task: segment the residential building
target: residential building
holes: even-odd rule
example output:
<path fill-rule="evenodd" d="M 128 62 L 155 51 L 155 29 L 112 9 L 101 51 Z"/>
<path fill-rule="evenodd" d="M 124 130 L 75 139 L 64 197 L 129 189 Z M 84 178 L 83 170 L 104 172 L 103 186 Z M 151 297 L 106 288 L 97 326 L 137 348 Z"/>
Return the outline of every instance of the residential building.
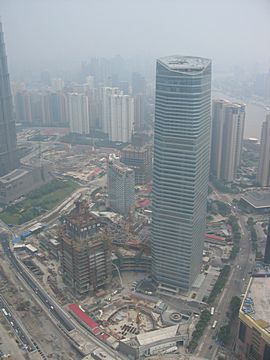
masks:
<path fill-rule="evenodd" d="M 112 141 L 127 142 L 131 142 L 132 133 L 134 122 L 134 99 L 128 95 L 118 94 L 120 95 L 111 95 L 111 124 L 109 134 L 109 140 Z"/>
<path fill-rule="evenodd" d="M 159 291 L 167 291 L 173 293 L 190 288 L 200 272 L 201 266 L 205 230 L 206 204 L 208 189 L 210 146 L 211 108 L 211 61 L 200 57 L 182 56 L 171 56 L 157 60 L 156 77 L 156 90 L 154 140 L 153 193 L 152 212 L 152 277 L 158 285 Z"/>
<path fill-rule="evenodd" d="M 102 89 L 102 129 L 104 133 L 109 134 L 111 133 L 111 96 L 120 94 L 120 90 L 117 88 L 106 87 Z"/>
<path fill-rule="evenodd" d="M 230 182 L 234 180 L 241 162 L 242 147 L 245 121 L 245 105 L 234 103 L 222 99 L 213 100 L 212 115 L 212 135 L 211 158 L 211 173 L 219 179 Z"/>
<path fill-rule="evenodd" d="M 60 248 L 60 259 L 61 263 L 63 280 L 73 291 L 78 296 L 91 295 L 100 289 L 105 289 L 109 287 L 111 282 L 111 249 L 109 239 L 104 229 L 102 230 L 103 225 L 100 218 L 91 213 L 85 200 L 79 200 L 75 202 L 75 207 L 68 215 L 64 217 L 64 222 L 60 230 L 59 236 Z"/>
<path fill-rule="evenodd" d="M 262 126 L 261 132 L 260 153 L 258 171 L 257 176 L 257 180 L 260 185 L 264 187 L 266 187 L 270 186 L 270 114 L 267 114 L 266 119 L 263 123 Z"/>
<path fill-rule="evenodd" d="M 270 280 L 269 273 L 257 273 L 251 278 L 239 312 L 239 326 L 235 352 L 239 360 L 270 360 Z"/>
<path fill-rule="evenodd" d="M 8 70 L 6 53 L 4 39 L 4 35 L 2 29 L 2 24 L 0 21 L 0 176 L 2 176 L 13 170 L 19 166 L 19 161 L 17 156 L 16 143 L 15 115 L 12 98 L 9 76 Z"/>
<path fill-rule="evenodd" d="M 119 161 L 119 159 L 112 155 L 110 155 L 108 162 L 107 184 L 108 194 L 109 207 L 113 210 L 119 213 L 124 216 L 128 216 L 134 204 L 135 200 L 135 179 L 134 170 L 128 167 Z"/>
<path fill-rule="evenodd" d="M 70 130 L 73 133 L 81 134 L 85 135 L 90 133 L 89 114 L 88 102 L 88 98 L 86 95 L 82 94 L 74 93 L 72 93 L 68 95 L 69 120 Z"/>
<path fill-rule="evenodd" d="M 135 176 L 135 185 L 142 185 L 147 183 L 151 180 L 152 168 L 152 150 L 149 145 L 141 146 L 135 146 L 130 144 L 122 149 L 121 152 L 120 161 L 126 165 L 134 170 Z"/>

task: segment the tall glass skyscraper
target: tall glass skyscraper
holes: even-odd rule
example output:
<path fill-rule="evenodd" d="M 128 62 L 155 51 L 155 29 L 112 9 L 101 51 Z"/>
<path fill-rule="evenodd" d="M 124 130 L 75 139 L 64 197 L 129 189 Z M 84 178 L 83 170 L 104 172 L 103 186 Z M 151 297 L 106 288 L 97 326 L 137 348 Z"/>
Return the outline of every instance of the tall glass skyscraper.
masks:
<path fill-rule="evenodd" d="M 154 139 L 153 195 L 152 250 L 152 274 L 160 289 L 164 288 L 174 293 L 189 289 L 200 271 L 204 239 L 209 169 L 211 114 L 211 60 L 197 57 L 172 56 L 158 59 L 156 70 L 156 93 Z"/>
<path fill-rule="evenodd" d="M 0 176 L 4 175 L 10 171 L 14 170 L 18 166 L 18 162 L 16 150 L 16 137 L 15 120 L 15 116 L 12 102 L 12 98 L 8 71 L 6 54 L 1 21 L 0 23 Z"/>

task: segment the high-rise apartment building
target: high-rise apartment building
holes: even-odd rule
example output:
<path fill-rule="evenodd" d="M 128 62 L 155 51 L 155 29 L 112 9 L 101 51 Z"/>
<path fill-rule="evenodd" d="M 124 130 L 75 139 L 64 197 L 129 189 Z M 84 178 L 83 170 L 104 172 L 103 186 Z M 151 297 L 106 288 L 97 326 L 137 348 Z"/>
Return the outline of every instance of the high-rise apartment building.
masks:
<path fill-rule="evenodd" d="M 13 107 L 12 97 L 8 70 L 6 53 L 1 21 L 0 23 L 0 176 L 4 175 L 16 168 L 20 164 L 17 157 L 16 146 L 16 140 L 15 117 L 15 113 Z"/>
<path fill-rule="evenodd" d="M 111 134 L 111 99 L 112 95 L 119 95 L 121 91 L 117 88 L 106 87 L 102 89 L 102 131 L 107 134 Z"/>
<path fill-rule="evenodd" d="M 165 290 L 175 293 L 182 289 L 189 289 L 199 273 L 201 266 L 205 228 L 206 204 L 208 185 L 210 150 L 211 106 L 211 61 L 203 58 L 184 56 L 171 56 L 157 60 L 156 77 L 156 92 L 154 138 L 153 196 L 152 215 L 152 274 L 154 279 L 159 286 L 160 291 Z"/>
<path fill-rule="evenodd" d="M 88 98 L 86 95 L 82 94 L 74 93 L 72 93 L 68 95 L 69 118 L 70 131 L 74 133 L 83 134 L 88 134 L 90 133 L 89 118 Z"/>
<path fill-rule="evenodd" d="M 261 131 L 260 152 L 259 163 L 257 176 L 257 180 L 260 185 L 264 187 L 270 186 L 270 114 L 267 114 L 266 118 L 267 119 L 263 122 Z"/>
<path fill-rule="evenodd" d="M 135 179 L 134 170 L 128 167 L 119 161 L 119 158 L 117 158 L 112 155 L 110 155 L 108 162 L 107 182 L 108 196 L 109 207 L 113 210 L 119 213 L 124 216 L 128 216 L 131 211 L 135 201 Z"/>
<path fill-rule="evenodd" d="M 214 100 L 212 110 L 212 135 L 211 158 L 211 173 L 219 179 L 230 182 L 234 180 L 241 162 L 241 158 L 245 119 L 245 105 L 234 103 L 224 100 Z"/>
<path fill-rule="evenodd" d="M 142 185 L 147 183 L 151 180 L 152 166 L 152 151 L 151 147 L 147 145 L 141 146 L 135 146 L 130 144 L 121 150 L 121 155 L 120 159 L 122 163 L 133 169 L 135 173 L 135 185 Z"/>
<path fill-rule="evenodd" d="M 69 215 L 65 216 L 63 225 L 61 228 L 59 236 L 60 246 L 60 258 L 64 282 L 73 290 L 76 295 L 81 296 L 88 294 L 103 288 L 107 288 L 111 282 L 111 251 L 108 236 L 101 231 L 102 225 L 100 219 L 89 211 L 88 204 L 84 201 L 77 201 L 75 208 Z"/>
<path fill-rule="evenodd" d="M 111 95 L 111 123 L 109 135 L 109 140 L 112 141 L 127 142 L 131 142 L 132 133 L 134 122 L 134 99 L 128 95 L 119 94 L 121 95 Z"/>

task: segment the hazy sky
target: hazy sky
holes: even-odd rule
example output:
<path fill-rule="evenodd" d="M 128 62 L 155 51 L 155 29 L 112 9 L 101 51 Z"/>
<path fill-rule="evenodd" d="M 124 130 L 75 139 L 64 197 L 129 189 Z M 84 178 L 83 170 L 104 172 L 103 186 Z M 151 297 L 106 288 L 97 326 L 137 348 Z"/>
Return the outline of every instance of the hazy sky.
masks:
<path fill-rule="evenodd" d="M 86 60 L 93 56 L 103 56 L 107 57 L 119 54 L 125 58 L 130 56 L 139 55 L 146 58 L 154 58 L 165 55 L 174 54 L 189 54 L 209 57 L 213 59 L 216 64 L 245 64 L 249 65 L 257 62 L 270 65 L 270 0 L 0 0 L 0 13 L 3 23 L 10 70 L 16 73 L 22 70 L 52 68 L 53 64 L 65 68 L 72 66 L 78 66 L 82 60 Z"/>

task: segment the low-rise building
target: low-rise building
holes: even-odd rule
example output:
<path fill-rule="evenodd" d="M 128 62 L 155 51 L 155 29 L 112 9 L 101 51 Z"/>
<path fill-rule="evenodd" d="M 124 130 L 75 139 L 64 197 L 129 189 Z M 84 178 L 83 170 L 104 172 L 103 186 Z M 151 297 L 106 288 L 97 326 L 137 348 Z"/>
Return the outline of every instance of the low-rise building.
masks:
<path fill-rule="evenodd" d="M 129 356 L 130 359 L 140 359 L 147 356 L 164 354 L 177 349 L 177 346 L 182 345 L 186 345 L 188 341 L 188 334 L 186 329 L 181 331 L 181 325 L 174 325 L 169 327 L 144 333 L 137 335 L 133 338 L 128 339 L 120 340 L 119 345 L 119 351 Z"/>
<path fill-rule="evenodd" d="M 45 166 L 34 166 L 36 167 L 28 166 L 23 166 L 20 168 L 16 169 L 5 175 L 0 178 L 0 204 L 7 204 L 19 198 L 49 182 L 52 178 L 49 173 L 49 169 Z"/>

